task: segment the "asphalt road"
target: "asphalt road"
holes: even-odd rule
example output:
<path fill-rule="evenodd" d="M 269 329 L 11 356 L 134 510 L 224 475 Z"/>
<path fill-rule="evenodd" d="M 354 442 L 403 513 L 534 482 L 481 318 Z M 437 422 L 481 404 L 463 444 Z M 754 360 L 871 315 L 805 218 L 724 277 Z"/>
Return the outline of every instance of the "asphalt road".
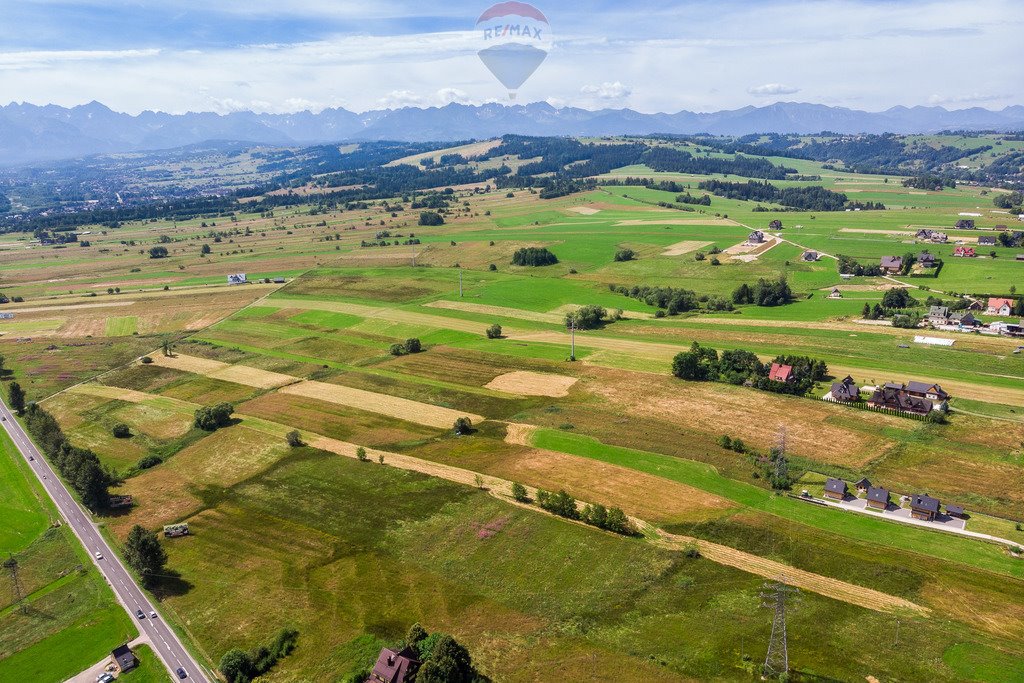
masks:
<path fill-rule="evenodd" d="M 59 510 L 115 593 L 119 601 L 136 623 L 141 633 L 148 637 L 159 657 L 177 681 L 177 668 L 184 668 L 188 676 L 186 680 L 208 683 L 207 678 L 198 664 L 185 648 L 175 632 L 159 616 L 155 619 L 150 617 L 155 608 L 83 510 L 45 460 L 4 402 L 0 398 L 0 421 Z M 146 617 L 140 620 L 135 614 L 140 608 Z M 102 560 L 96 557 L 97 551 L 102 555 Z"/>

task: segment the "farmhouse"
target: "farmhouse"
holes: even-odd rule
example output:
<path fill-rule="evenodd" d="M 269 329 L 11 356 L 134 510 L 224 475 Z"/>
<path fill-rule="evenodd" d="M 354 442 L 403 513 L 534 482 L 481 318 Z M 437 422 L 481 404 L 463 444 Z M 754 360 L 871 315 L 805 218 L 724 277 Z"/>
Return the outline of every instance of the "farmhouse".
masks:
<path fill-rule="evenodd" d="M 959 219 L 956 224 L 955 227 L 959 229 L 971 230 L 975 229 L 975 221 L 972 219 Z"/>
<path fill-rule="evenodd" d="M 872 408 L 878 408 L 919 415 L 928 415 L 934 407 L 931 400 L 910 395 L 907 391 L 897 385 L 886 385 L 876 390 L 868 400 L 867 405 Z"/>
<path fill-rule="evenodd" d="M 946 233 L 928 229 L 922 229 L 917 231 L 916 236 L 915 234 L 916 239 L 925 240 L 936 243 L 944 243 L 948 241 L 948 236 Z"/>
<path fill-rule="evenodd" d="M 135 668 L 138 664 L 137 658 L 126 643 L 114 649 L 111 654 L 119 669 L 123 673 Z"/>
<path fill-rule="evenodd" d="M 747 241 L 750 244 L 760 244 L 765 242 L 765 237 L 763 232 L 759 230 L 755 230 L 749 234 Z"/>
<path fill-rule="evenodd" d="M 839 299 L 843 298 L 842 292 L 837 287 L 833 287 L 827 298 L 834 299 Z"/>
<path fill-rule="evenodd" d="M 975 318 L 973 314 L 969 312 L 956 312 L 950 314 L 948 322 L 951 324 L 957 325 L 964 328 L 970 327 L 971 328 L 979 327 L 982 323 Z"/>
<path fill-rule="evenodd" d="M 944 402 L 948 400 L 949 396 L 938 384 L 929 384 L 912 380 L 905 387 L 906 392 L 912 396 L 919 398 L 924 398 L 933 401 Z"/>
<path fill-rule="evenodd" d="M 781 219 L 773 219 L 769 224 L 768 228 L 771 230 L 783 230 L 783 225 Z"/>
<path fill-rule="evenodd" d="M 933 521 L 939 512 L 940 502 L 938 499 L 931 497 L 926 494 L 913 494 L 910 500 L 911 518 L 928 521 Z"/>
<path fill-rule="evenodd" d="M 824 495 L 825 497 L 837 500 L 844 500 L 847 494 L 848 487 L 845 481 L 835 478 L 828 478 L 824 487 Z"/>
<path fill-rule="evenodd" d="M 368 679 L 364 683 L 405 683 L 412 680 L 421 662 L 415 658 L 415 652 L 408 647 L 398 652 L 386 647 L 382 649 Z"/>
<path fill-rule="evenodd" d="M 980 236 L 978 239 L 979 246 L 995 246 L 996 242 L 996 238 L 993 236 Z"/>
<path fill-rule="evenodd" d="M 976 257 L 976 253 L 974 248 L 970 247 L 962 246 L 958 246 L 954 249 L 953 256 L 956 257 L 964 257 L 971 258 Z"/>
<path fill-rule="evenodd" d="M 872 486 L 870 480 L 865 477 L 857 481 L 854 486 L 859 493 L 866 493 Z"/>
<path fill-rule="evenodd" d="M 934 255 L 927 252 L 922 252 L 917 258 L 918 264 L 923 268 L 935 268 L 937 265 L 937 261 Z"/>
<path fill-rule="evenodd" d="M 949 321 L 950 313 L 949 308 L 944 306 L 930 306 L 927 318 L 928 322 L 935 324 L 945 324 Z"/>
<path fill-rule="evenodd" d="M 819 253 L 813 250 L 808 250 L 803 253 L 801 257 L 803 261 L 808 262 L 815 262 L 819 260 Z"/>
<path fill-rule="evenodd" d="M 883 256 L 880 261 L 880 265 L 882 270 L 889 273 L 899 273 L 902 269 L 903 261 L 902 257 L 896 256 Z"/>
<path fill-rule="evenodd" d="M 1005 298 L 990 298 L 987 305 L 986 314 L 993 315 L 1007 316 L 1011 314 L 1014 303 L 1013 299 Z"/>
<path fill-rule="evenodd" d="M 832 384 L 828 397 L 832 400 L 839 402 L 853 402 L 859 400 L 860 391 L 853 379 L 849 375 L 841 381 Z"/>
<path fill-rule="evenodd" d="M 793 366 L 776 363 L 772 363 L 768 376 L 769 380 L 785 383 L 787 383 L 793 380 Z"/>
<path fill-rule="evenodd" d="M 870 486 L 867 491 L 866 502 L 867 507 L 876 509 L 885 510 L 889 507 L 890 494 L 888 490 L 883 488 Z"/>

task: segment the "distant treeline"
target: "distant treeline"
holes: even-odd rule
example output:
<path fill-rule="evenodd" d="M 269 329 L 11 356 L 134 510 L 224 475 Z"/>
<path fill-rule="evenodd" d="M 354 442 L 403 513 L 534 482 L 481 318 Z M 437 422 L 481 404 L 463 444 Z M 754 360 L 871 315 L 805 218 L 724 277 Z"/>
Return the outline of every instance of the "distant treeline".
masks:
<path fill-rule="evenodd" d="M 12 206 L 10 199 L 4 194 L 0 192 L 0 215 L 8 212 L 11 210 Z"/>
<path fill-rule="evenodd" d="M 745 182 L 734 182 L 712 179 L 699 183 L 698 188 L 729 199 L 747 200 L 780 204 L 788 208 L 812 211 L 840 211 L 850 207 L 847 196 L 818 186 L 780 188 L 768 182 L 749 181 Z M 882 204 L 869 202 L 858 206 L 871 209 L 885 209 Z"/>

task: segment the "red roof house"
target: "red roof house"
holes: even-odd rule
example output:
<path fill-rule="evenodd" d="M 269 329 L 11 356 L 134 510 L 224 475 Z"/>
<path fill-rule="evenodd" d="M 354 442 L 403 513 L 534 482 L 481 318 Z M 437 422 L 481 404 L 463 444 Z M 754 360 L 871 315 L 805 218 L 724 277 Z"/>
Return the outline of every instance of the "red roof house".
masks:
<path fill-rule="evenodd" d="M 784 383 L 790 382 L 793 378 L 793 366 L 776 363 L 772 363 L 768 377 L 770 380 Z"/>
<path fill-rule="evenodd" d="M 976 253 L 974 249 L 975 248 L 963 246 L 958 246 L 954 249 L 953 256 L 956 257 L 976 257 Z"/>
<path fill-rule="evenodd" d="M 993 297 L 988 300 L 986 313 L 992 315 L 1001 315 L 1006 316 L 1011 314 L 1014 304 L 1014 300 L 1007 298 L 997 298 Z"/>

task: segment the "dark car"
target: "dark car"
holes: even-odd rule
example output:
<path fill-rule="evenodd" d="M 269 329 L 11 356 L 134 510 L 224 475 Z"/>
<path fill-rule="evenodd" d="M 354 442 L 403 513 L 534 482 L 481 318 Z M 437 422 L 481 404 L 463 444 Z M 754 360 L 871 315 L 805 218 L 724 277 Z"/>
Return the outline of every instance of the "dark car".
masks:
<path fill-rule="evenodd" d="M 176 671 L 176 673 L 179 678 L 179 679 L 183 679 L 187 678 L 187 674 L 184 668 L 179 667 Z"/>
<path fill-rule="evenodd" d="M 136 613 L 136 615 L 140 620 L 145 618 L 145 616 L 144 612 L 140 609 L 138 609 Z"/>

